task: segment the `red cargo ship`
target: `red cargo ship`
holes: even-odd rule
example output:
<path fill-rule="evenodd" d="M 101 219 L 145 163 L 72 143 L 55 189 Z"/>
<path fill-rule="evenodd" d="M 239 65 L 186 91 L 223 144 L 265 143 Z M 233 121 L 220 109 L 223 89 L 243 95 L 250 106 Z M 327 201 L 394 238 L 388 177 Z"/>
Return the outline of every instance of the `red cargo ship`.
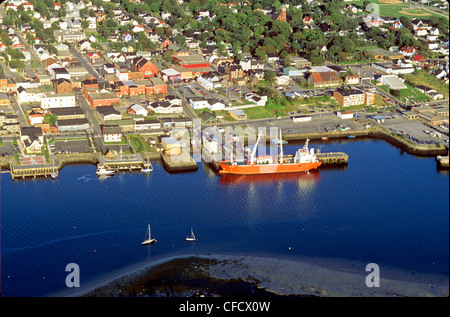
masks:
<path fill-rule="evenodd" d="M 282 144 L 280 144 L 280 154 L 275 156 L 267 155 L 255 157 L 257 145 L 262 134 L 260 133 L 251 155 L 250 161 L 246 160 L 242 162 L 237 162 L 232 160 L 226 160 L 218 162 L 222 169 L 218 172 L 222 174 L 239 174 L 243 175 L 256 174 L 290 173 L 295 172 L 302 172 L 315 169 L 321 165 L 322 163 L 314 153 L 314 149 L 309 149 L 308 144 L 309 140 L 306 140 L 304 147 L 298 150 L 293 156 L 285 157 L 283 155 Z M 280 141 L 281 139 L 281 130 L 280 132 Z"/>

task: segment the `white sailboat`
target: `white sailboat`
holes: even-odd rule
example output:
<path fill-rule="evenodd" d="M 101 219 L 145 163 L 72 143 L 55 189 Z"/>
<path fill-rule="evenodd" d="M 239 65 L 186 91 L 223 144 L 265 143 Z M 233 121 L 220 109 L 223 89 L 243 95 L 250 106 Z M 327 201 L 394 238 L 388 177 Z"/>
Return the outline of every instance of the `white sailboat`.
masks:
<path fill-rule="evenodd" d="M 148 239 L 147 239 L 141 243 L 143 244 L 141 245 L 147 245 L 152 244 L 156 242 L 157 242 L 157 240 L 153 238 L 151 238 L 151 236 L 150 223 L 148 226 Z"/>
<path fill-rule="evenodd" d="M 191 229 L 191 236 L 186 237 L 186 241 L 191 242 L 196 242 L 197 240 L 197 239 L 194 234 L 192 227 Z"/>

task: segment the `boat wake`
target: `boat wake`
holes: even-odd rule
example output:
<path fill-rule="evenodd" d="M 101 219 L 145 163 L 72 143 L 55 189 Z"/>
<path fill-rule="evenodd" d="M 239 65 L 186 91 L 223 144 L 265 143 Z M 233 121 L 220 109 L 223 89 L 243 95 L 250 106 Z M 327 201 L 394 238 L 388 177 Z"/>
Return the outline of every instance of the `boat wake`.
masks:
<path fill-rule="evenodd" d="M 76 179 L 79 181 L 87 182 L 93 180 L 97 179 L 95 176 L 94 178 L 92 174 L 86 174 L 88 175 L 84 175 Z"/>
<path fill-rule="evenodd" d="M 13 252 L 44 247 L 52 244 L 61 242 L 65 241 L 69 241 L 89 237 L 96 236 L 109 235 L 113 233 L 123 232 L 123 230 L 114 230 L 110 231 L 100 232 L 89 233 L 65 237 L 48 241 L 40 243 L 35 245 L 19 247 L 11 248 L 2 248 L 2 255 L 6 255 L 8 253 L 13 253 Z"/>

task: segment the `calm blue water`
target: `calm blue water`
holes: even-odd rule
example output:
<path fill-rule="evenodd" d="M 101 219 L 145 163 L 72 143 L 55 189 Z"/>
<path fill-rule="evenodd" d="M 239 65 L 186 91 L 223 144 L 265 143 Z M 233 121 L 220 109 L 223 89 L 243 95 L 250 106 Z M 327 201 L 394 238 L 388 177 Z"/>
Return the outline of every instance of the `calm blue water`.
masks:
<path fill-rule="evenodd" d="M 154 163 L 154 171 L 149 175 L 138 173 L 120 174 L 101 180 L 95 176 L 96 167 L 91 165 L 67 166 L 61 170 L 58 180 L 45 179 L 21 181 L 13 181 L 4 173 L 1 178 L 1 281 L 3 296 L 41 296 L 65 289 L 65 265 L 76 262 L 80 268 L 82 286 L 99 277 L 123 268 L 171 254 L 216 253 L 244 253 L 296 258 L 303 256 L 325 259 L 339 259 L 366 263 L 373 262 L 409 273 L 428 273 L 448 275 L 449 257 L 449 174 L 437 171 L 434 158 L 420 158 L 409 155 L 383 141 L 369 140 L 323 144 L 322 152 L 343 151 L 350 155 L 348 168 L 322 169 L 315 173 L 270 177 L 222 177 L 211 171 L 206 164 L 193 173 L 169 174 L 159 163 Z M 150 247 L 141 246 L 149 222 L 152 227 L 152 235 L 159 241 Z M 185 243 L 184 239 L 189 233 L 192 226 L 199 240 L 196 244 Z M 299 145 L 288 145 L 283 149 L 286 154 L 293 154 Z"/>

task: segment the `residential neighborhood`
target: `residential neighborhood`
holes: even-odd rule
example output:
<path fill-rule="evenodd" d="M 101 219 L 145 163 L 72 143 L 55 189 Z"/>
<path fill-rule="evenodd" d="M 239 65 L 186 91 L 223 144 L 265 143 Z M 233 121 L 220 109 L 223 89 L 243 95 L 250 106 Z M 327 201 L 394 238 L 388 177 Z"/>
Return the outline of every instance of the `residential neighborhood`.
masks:
<path fill-rule="evenodd" d="M 103 152 L 116 142 L 133 152 L 128 136 L 135 135 L 167 134 L 171 126 L 191 126 L 196 118 L 205 125 L 233 125 L 239 122 L 251 124 L 253 119 L 268 124 L 274 119 L 291 118 L 318 113 L 335 118 L 343 110 L 370 114 L 387 109 L 405 116 L 416 108 L 443 107 L 448 110 L 449 57 L 448 18 L 438 12 L 449 12 L 445 1 L 432 1 L 434 10 L 422 16 L 407 13 L 423 9 L 423 1 L 410 1 L 398 15 L 372 17 L 360 1 L 297 0 L 276 2 L 259 0 L 232 2 L 224 0 L 191 1 L 175 0 L 148 1 L 144 0 L 61 0 L 7 0 L 0 9 L 0 104 L 2 115 L 1 133 L 4 140 L 17 140 L 18 149 L 13 152 L 3 151 L 2 155 L 23 155 L 40 150 L 47 155 L 45 144 L 37 148 L 36 143 L 59 139 L 83 138 L 87 149 Z M 39 133 L 23 133 L 24 129 L 41 129 L 44 138 L 35 138 Z"/>

